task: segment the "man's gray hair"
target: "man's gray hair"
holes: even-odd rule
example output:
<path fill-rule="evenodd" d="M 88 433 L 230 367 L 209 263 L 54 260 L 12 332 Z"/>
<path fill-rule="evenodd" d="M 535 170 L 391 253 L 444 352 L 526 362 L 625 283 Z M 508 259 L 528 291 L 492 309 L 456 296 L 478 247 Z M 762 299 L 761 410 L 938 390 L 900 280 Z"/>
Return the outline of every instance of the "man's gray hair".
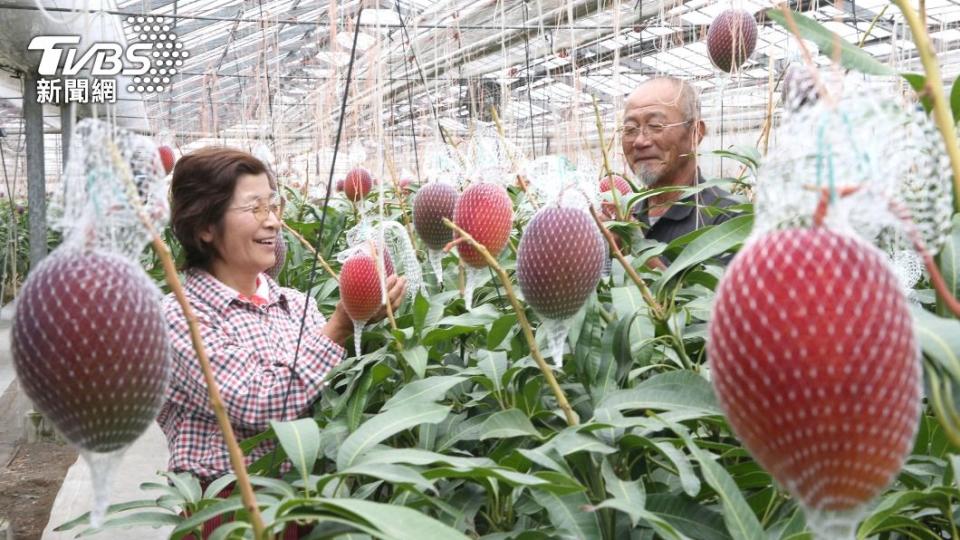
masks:
<path fill-rule="evenodd" d="M 638 88 L 655 81 L 667 81 L 671 83 L 679 89 L 676 105 L 683 115 L 686 120 L 698 121 L 701 117 L 700 92 L 698 88 L 691 84 L 687 81 L 673 76 L 657 76 L 643 81 Z"/>

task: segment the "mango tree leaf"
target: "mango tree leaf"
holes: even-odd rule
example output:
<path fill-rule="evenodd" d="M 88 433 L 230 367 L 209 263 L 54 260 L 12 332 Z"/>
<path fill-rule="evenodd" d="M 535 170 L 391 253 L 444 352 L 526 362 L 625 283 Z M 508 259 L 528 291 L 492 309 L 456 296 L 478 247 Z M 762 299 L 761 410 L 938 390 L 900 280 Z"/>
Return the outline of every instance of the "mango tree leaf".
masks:
<path fill-rule="evenodd" d="M 418 345 L 404 350 L 399 354 L 406 362 L 419 378 L 424 378 L 428 359 L 427 349 L 422 346 Z"/>
<path fill-rule="evenodd" d="M 821 54 L 829 58 L 835 58 L 835 47 L 839 44 L 839 63 L 847 68 L 864 73 L 873 75 L 890 76 L 898 74 L 894 69 L 876 60 L 873 56 L 838 36 L 818 22 L 802 14 L 791 10 L 791 14 L 801 36 L 814 42 L 819 47 Z M 784 14 L 777 8 L 773 8 L 766 11 L 766 15 L 785 29 L 790 33 L 790 27 Z"/>
<path fill-rule="evenodd" d="M 551 492 L 535 488 L 531 493 L 535 501 L 547 511 L 551 523 L 558 529 L 567 533 L 563 538 L 575 538 L 579 540 L 601 540 L 602 536 L 597 514 L 593 512 L 588 512 L 584 509 L 589 505 L 589 501 L 584 493 L 575 493 L 561 496 Z"/>
<path fill-rule="evenodd" d="M 929 114 L 934 106 L 931 98 L 925 90 L 926 84 L 926 79 L 925 75 L 914 73 L 902 73 L 901 75 L 911 86 L 916 93 L 920 96 L 920 100 L 925 112 Z"/>
<path fill-rule="evenodd" d="M 449 407 L 431 403 L 416 402 L 403 405 L 378 414 L 365 422 L 342 443 L 337 454 L 337 470 L 343 470 L 356 463 L 358 457 L 385 439 L 399 432 L 424 423 L 437 423 L 443 420 L 449 412 Z"/>
<path fill-rule="evenodd" d="M 541 434 L 538 432 L 524 412 L 518 409 L 513 408 L 495 413 L 488 418 L 482 425 L 479 432 L 479 439 L 482 440 L 493 438 L 508 438 L 520 436 L 531 436 L 538 439 L 542 438 Z"/>
<path fill-rule="evenodd" d="M 658 280 L 655 285 L 655 290 L 660 291 L 674 277 L 688 268 L 721 254 L 734 247 L 743 243 L 752 230 L 754 217 L 751 213 L 733 218 L 723 223 L 705 229 L 705 231 L 687 245 Z"/>
<path fill-rule="evenodd" d="M 79 535 L 81 537 L 99 533 L 104 530 L 123 527 L 144 526 L 158 527 L 176 525 L 184 519 L 180 516 L 169 513 L 159 512 L 139 512 L 107 520 L 98 528 L 91 528 L 86 530 Z"/>
<path fill-rule="evenodd" d="M 650 441 L 647 439 L 650 443 L 652 447 L 656 449 L 671 461 L 677 469 L 683 491 L 688 495 L 692 497 L 696 497 L 700 490 L 701 484 L 699 479 L 694 472 L 692 467 L 686 455 L 670 443 L 665 441 Z"/>
<path fill-rule="evenodd" d="M 338 498 L 332 499 L 318 499 L 317 504 L 328 509 L 333 510 L 347 518 L 359 517 L 381 532 L 380 538 L 402 540 L 412 538 L 420 538 L 434 540 L 470 540 L 466 536 L 452 528 L 415 510 L 397 505 L 379 503 L 356 499 Z"/>
<path fill-rule="evenodd" d="M 486 350 L 479 353 L 480 358 L 477 364 L 478 367 L 493 384 L 494 389 L 497 393 L 503 390 L 503 385 L 502 378 L 507 369 L 507 360 L 506 353 L 502 351 L 492 351 Z"/>
<path fill-rule="evenodd" d="M 734 540 L 765 540 L 765 535 L 762 527 L 730 474 L 705 451 L 699 448 L 690 435 L 686 428 L 678 424 L 671 424 L 671 428 L 683 439 L 691 453 L 701 465 L 701 473 L 706 481 L 717 493 L 720 498 L 723 509 L 723 517 L 728 531 Z"/>
<path fill-rule="evenodd" d="M 286 422 L 271 421 L 271 426 L 276 434 L 280 444 L 295 467 L 300 473 L 304 481 L 311 474 L 319 454 L 320 444 L 320 431 L 316 421 L 312 418 L 305 418 Z"/>
<path fill-rule="evenodd" d="M 358 459 L 358 463 L 400 463 L 419 466 L 440 463 L 462 468 L 496 466 L 493 460 L 483 457 L 464 457 L 442 454 L 426 450 L 414 448 L 385 448 L 381 450 L 372 450 Z"/>
<path fill-rule="evenodd" d="M 618 316 L 622 318 L 633 314 L 647 307 L 647 305 L 642 296 L 638 288 L 632 283 L 628 286 L 618 287 L 612 287 L 610 290 L 612 302 Z M 611 264 L 620 264 L 616 261 Z"/>
<path fill-rule="evenodd" d="M 955 381 L 960 382 L 960 321 L 939 317 L 921 308 L 913 308 L 916 331 L 924 354 L 933 360 L 951 374 Z"/>
<path fill-rule="evenodd" d="M 609 408 L 618 410 L 651 409 L 670 411 L 692 411 L 705 413 L 709 415 L 718 415 L 722 414 L 709 382 L 691 371 L 676 371 L 659 374 L 642 382 L 634 388 L 617 391 L 612 393 L 598 405 L 598 408 Z"/>
<path fill-rule="evenodd" d="M 386 481 L 392 484 L 409 484 L 415 486 L 422 491 L 433 490 L 433 483 L 416 470 L 407 466 L 388 463 L 359 463 L 349 468 L 338 472 L 336 476 L 349 475 L 356 475 L 367 476 Z"/>
<path fill-rule="evenodd" d="M 386 411 L 390 409 L 410 404 L 425 403 L 432 403 L 442 399 L 449 390 L 466 379 L 458 376 L 432 376 L 425 379 L 414 381 L 404 386 L 382 406 L 381 411 Z"/>
<path fill-rule="evenodd" d="M 942 494 L 928 491 L 909 490 L 907 491 L 896 491 L 883 496 L 873 510 L 861 523 L 857 531 L 857 538 L 862 540 L 878 533 L 881 527 L 887 519 L 900 513 L 905 508 L 931 498 L 946 500 Z M 936 506 L 934 503 L 929 506 Z"/>
<path fill-rule="evenodd" d="M 693 499 L 681 494 L 652 494 L 647 497 L 646 506 L 647 510 L 675 527 L 678 532 L 687 536 L 701 540 L 730 540 L 731 538 L 725 527 L 722 515 L 703 506 Z"/>
<path fill-rule="evenodd" d="M 157 508 L 157 499 L 146 499 L 110 505 L 106 511 L 106 516 L 130 510 L 142 508 Z M 60 532 L 69 530 L 79 525 L 89 524 L 90 511 L 74 519 L 57 526 L 53 531 Z"/>
<path fill-rule="evenodd" d="M 492 350 L 499 346 L 511 331 L 517 327 L 517 315 L 512 313 L 511 314 L 503 315 L 492 324 L 487 337 L 487 348 Z"/>

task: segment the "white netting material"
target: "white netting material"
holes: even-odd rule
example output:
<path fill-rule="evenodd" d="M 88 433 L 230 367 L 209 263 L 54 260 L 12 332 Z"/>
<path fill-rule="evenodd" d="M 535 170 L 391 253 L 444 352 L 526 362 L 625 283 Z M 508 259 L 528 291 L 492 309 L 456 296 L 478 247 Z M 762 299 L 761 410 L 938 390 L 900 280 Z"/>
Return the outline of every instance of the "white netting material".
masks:
<path fill-rule="evenodd" d="M 601 198 L 597 181 L 592 168 L 588 168 L 586 172 L 576 169 L 567 158 L 557 155 L 549 155 L 524 163 L 523 173 L 527 180 L 528 190 L 532 191 L 536 199 L 543 205 L 556 205 L 586 210 L 591 206 L 595 206 Z"/>
<path fill-rule="evenodd" d="M 495 125 L 481 122 L 477 122 L 473 135 L 467 142 L 465 152 L 466 171 L 468 180 L 472 182 L 479 181 L 497 183 L 504 186 L 514 185 L 518 164 L 523 162 L 523 157 L 514 145 L 499 135 Z"/>
<path fill-rule="evenodd" d="M 461 187 L 466 181 L 466 173 L 464 160 L 454 147 L 437 141 L 426 144 L 422 169 L 426 182 L 437 182 L 449 184 L 455 187 Z"/>
<path fill-rule="evenodd" d="M 84 119 L 77 124 L 71 142 L 69 157 L 63 177 L 64 190 L 61 198 L 54 198 L 51 207 L 51 226 L 63 232 L 64 243 L 85 250 L 104 250 L 121 254 L 135 260 L 150 240 L 150 235 L 139 217 L 131 196 L 138 197 L 155 231 L 161 231 L 169 218 L 169 206 L 167 196 L 167 184 L 156 146 L 152 140 L 94 119 Z M 136 189 L 134 194 L 125 178 L 132 179 Z"/>
<path fill-rule="evenodd" d="M 913 223 L 931 253 L 939 252 L 950 229 L 951 205 L 949 167 L 942 140 L 923 111 L 907 109 L 888 99 L 864 96 L 861 92 L 846 90 L 846 96 L 834 106 L 821 99 L 785 116 L 779 135 L 780 145 L 770 152 L 770 158 L 761 166 L 758 176 L 754 234 L 787 227 L 809 225 L 823 188 L 830 190 L 856 189 L 854 193 L 831 200 L 827 221 L 834 230 L 851 230 L 883 250 L 892 258 L 895 253 L 913 248 L 905 224 L 891 208 L 899 206 L 908 210 Z M 908 275 L 913 272 L 911 266 L 900 270 Z"/>
<path fill-rule="evenodd" d="M 922 403 L 922 376 L 919 348 L 909 307 L 897 276 L 884 254 L 855 235 L 819 228 L 774 231 L 752 237 L 731 263 L 719 284 L 709 326 L 708 355 L 718 400 L 738 438 L 762 466 L 804 506 L 810 527 L 826 538 L 838 538 L 839 531 L 851 530 L 863 509 L 895 479 L 912 448 Z"/>

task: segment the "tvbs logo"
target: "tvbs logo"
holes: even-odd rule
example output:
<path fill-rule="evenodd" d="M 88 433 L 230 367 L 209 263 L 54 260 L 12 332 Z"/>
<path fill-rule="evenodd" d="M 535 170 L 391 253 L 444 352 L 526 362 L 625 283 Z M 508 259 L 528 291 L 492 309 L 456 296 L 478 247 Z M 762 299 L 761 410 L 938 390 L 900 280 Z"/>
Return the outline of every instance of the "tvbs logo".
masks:
<path fill-rule="evenodd" d="M 118 43 L 94 42 L 82 55 L 76 46 L 80 41 L 80 36 L 60 35 L 62 36 L 35 36 L 28 45 L 28 49 L 43 51 L 38 71 L 41 76 L 73 76 L 79 74 L 84 68 L 89 66 L 91 75 L 97 77 L 123 75 L 138 76 L 147 73 L 151 66 L 151 52 L 155 46 L 151 43 L 137 43 L 127 46 L 125 51 Z"/>

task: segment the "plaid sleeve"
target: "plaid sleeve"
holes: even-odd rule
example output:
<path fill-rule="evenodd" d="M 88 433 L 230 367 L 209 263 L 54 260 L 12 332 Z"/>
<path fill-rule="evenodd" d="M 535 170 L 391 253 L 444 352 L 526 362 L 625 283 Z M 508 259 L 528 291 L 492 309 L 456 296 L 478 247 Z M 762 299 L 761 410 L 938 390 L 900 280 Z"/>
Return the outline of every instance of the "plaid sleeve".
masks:
<path fill-rule="evenodd" d="M 300 323 L 287 320 L 282 326 L 279 345 L 273 346 L 267 342 L 244 346 L 237 343 L 222 325 L 216 324 L 209 313 L 195 309 L 201 336 L 225 407 L 232 425 L 239 429 L 261 431 L 267 429 L 270 420 L 290 420 L 302 416 L 317 397 L 324 384 L 324 376 L 346 356 L 344 349 L 321 334 L 324 318 L 313 307 L 314 316 L 308 318 L 298 359 L 294 367 L 292 359 Z M 168 323 L 174 352 L 176 391 L 170 396 L 184 407 L 197 412 L 206 411 L 212 416 L 205 380 L 191 341 L 189 327 L 183 314 L 167 312 Z M 289 351 L 288 355 L 274 349 L 281 346 Z"/>

